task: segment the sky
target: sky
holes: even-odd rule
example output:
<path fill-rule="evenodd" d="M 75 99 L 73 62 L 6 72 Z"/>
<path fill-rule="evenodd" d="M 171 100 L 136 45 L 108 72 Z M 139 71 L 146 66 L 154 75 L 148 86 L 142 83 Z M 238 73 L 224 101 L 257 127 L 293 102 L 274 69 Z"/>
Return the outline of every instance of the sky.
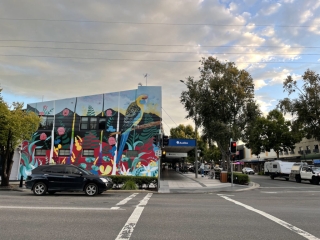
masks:
<path fill-rule="evenodd" d="M 180 124 L 194 124 L 192 120 L 184 118 L 187 114 L 180 102 L 181 92 L 186 90 L 186 86 L 178 80 L 186 80 L 189 76 L 199 79 L 200 58 L 212 56 L 221 61 L 233 61 L 238 68 L 248 71 L 254 80 L 256 100 L 265 114 L 274 109 L 278 101 L 288 96 L 283 90 L 283 81 L 289 74 L 301 83 L 301 76 L 308 69 L 320 74 L 320 0 L 157 0 L 18 0 L 2 0 L 0 4 L 0 83 L 4 100 L 9 103 L 16 101 L 30 103 L 135 89 L 139 86 L 162 86 L 162 115 L 165 134 L 169 134 L 171 129 Z"/>

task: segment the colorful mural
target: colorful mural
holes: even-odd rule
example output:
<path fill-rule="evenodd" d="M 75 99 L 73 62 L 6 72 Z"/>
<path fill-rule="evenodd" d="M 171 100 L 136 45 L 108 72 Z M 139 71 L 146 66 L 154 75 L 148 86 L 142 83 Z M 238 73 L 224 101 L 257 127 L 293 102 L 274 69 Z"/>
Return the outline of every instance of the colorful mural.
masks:
<path fill-rule="evenodd" d="M 23 141 L 21 155 L 20 176 L 26 177 L 37 165 L 50 164 L 73 164 L 89 170 L 94 174 L 105 175 L 158 176 L 159 164 L 159 159 L 154 152 L 160 148 L 153 144 L 153 136 L 159 134 L 161 119 L 161 87 L 148 87 L 140 86 L 135 90 L 125 91 L 51 101 L 31 104 L 27 105 L 27 111 L 33 111 L 43 118 L 41 125 L 30 141 Z"/>

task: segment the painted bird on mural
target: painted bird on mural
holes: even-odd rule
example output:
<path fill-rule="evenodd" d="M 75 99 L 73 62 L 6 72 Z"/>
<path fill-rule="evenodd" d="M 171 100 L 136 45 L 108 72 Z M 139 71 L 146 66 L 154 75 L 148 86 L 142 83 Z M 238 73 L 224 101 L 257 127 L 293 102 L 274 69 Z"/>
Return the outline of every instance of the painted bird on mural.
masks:
<path fill-rule="evenodd" d="M 124 118 L 124 122 L 123 122 L 121 138 L 118 151 L 116 163 L 118 163 L 122 157 L 122 153 L 124 149 L 126 142 L 131 131 L 132 127 L 137 126 L 141 120 L 144 112 L 144 106 L 148 97 L 147 95 L 139 95 L 136 100 L 129 105 L 126 111 Z"/>

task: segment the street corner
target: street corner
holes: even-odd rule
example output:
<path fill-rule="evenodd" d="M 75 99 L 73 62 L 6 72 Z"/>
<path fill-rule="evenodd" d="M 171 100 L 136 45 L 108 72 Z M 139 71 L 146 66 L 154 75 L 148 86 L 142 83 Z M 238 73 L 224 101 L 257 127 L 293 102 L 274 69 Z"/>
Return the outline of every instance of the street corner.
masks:
<path fill-rule="evenodd" d="M 247 188 L 240 189 L 234 190 L 237 191 L 246 191 L 255 189 L 260 187 L 260 185 L 259 184 L 254 182 L 251 182 L 249 183 Z"/>

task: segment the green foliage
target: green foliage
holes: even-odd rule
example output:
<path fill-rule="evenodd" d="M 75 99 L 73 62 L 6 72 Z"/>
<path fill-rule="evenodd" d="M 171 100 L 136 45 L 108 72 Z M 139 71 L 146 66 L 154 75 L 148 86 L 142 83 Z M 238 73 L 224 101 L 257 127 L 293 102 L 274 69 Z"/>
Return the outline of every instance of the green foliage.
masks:
<path fill-rule="evenodd" d="M 272 148 L 277 154 L 277 158 L 279 158 L 279 152 L 285 149 L 293 149 L 295 144 L 301 140 L 300 136 L 296 134 L 292 131 L 291 122 L 285 120 L 282 113 L 278 110 L 273 110 L 265 117 L 258 117 L 254 122 L 251 129 L 247 132 L 248 136 L 246 146 L 251 149 L 252 153 L 258 156 L 262 150 L 270 151 Z"/>
<path fill-rule="evenodd" d="M 158 183 L 158 178 L 156 177 L 135 176 L 116 175 L 113 175 L 111 176 L 107 176 L 110 177 L 113 181 L 113 182 L 117 189 L 118 188 L 122 185 L 126 183 L 128 181 L 133 181 L 139 188 L 143 188 L 145 185 L 145 188 L 149 188 L 150 183 L 151 184 L 154 184 L 156 187 Z"/>
<path fill-rule="evenodd" d="M 308 138 L 314 138 L 319 141 L 320 139 L 320 84 L 320 75 L 308 69 L 302 76 L 302 85 L 290 76 L 286 78 L 283 84 L 284 91 L 288 93 L 289 97 L 293 93 L 297 93 L 297 98 L 292 99 L 286 98 L 280 101 L 279 102 L 278 106 L 283 113 L 289 113 L 293 116 L 297 116 L 294 118 L 293 125 L 297 134 L 303 135 Z"/>
<path fill-rule="evenodd" d="M 186 125 L 180 124 L 179 126 L 175 128 L 171 128 L 170 130 L 170 134 L 171 138 L 184 139 L 194 139 L 195 137 L 195 133 L 194 128 L 190 125 Z"/>
<path fill-rule="evenodd" d="M 15 148 L 20 144 L 22 140 L 30 140 L 37 129 L 40 123 L 40 119 L 35 113 L 23 110 L 23 103 L 14 102 L 10 105 L 3 101 L 2 97 L 0 97 L 0 153 L 2 161 L 3 172 L 1 174 L 2 181 L 1 184 L 7 186 L 9 183 L 9 178 L 11 171 L 13 161 L 12 159 Z M 1 89 L 0 90 L 0 96 L 1 94 Z"/>
<path fill-rule="evenodd" d="M 123 190 L 136 190 L 137 188 L 137 187 L 135 182 L 131 180 L 129 180 L 125 182 L 121 188 Z"/>
<path fill-rule="evenodd" d="M 233 183 L 238 184 L 245 185 L 249 183 L 250 181 L 249 176 L 246 174 L 239 173 L 235 172 L 233 172 Z M 228 182 L 231 182 L 231 174 L 229 171 L 228 176 Z"/>
<path fill-rule="evenodd" d="M 200 81 L 195 81 L 191 76 L 187 79 L 186 84 L 189 91 L 182 92 L 180 100 L 188 113 L 187 118 L 191 118 L 195 120 L 198 126 L 202 126 L 204 135 L 206 135 L 209 142 L 216 142 L 224 160 L 229 163 L 229 156 L 225 153 L 228 151 L 230 138 L 234 140 L 240 139 L 243 131 L 249 123 L 249 120 L 260 113 L 254 99 L 254 85 L 253 80 L 249 73 L 244 70 L 240 70 L 231 62 L 219 62 L 216 58 L 210 57 L 206 59 L 204 57 L 201 62 L 200 73 Z"/>

